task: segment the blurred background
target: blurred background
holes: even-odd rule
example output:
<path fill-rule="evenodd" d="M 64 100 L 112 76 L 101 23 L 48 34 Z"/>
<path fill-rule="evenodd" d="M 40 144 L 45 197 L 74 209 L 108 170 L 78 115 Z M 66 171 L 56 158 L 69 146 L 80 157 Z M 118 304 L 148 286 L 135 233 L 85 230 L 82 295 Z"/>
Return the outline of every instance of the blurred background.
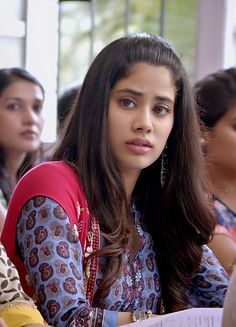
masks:
<path fill-rule="evenodd" d="M 57 97 L 70 87 L 81 83 L 91 62 L 98 52 L 107 44 L 113 40 L 124 35 L 142 32 L 158 34 L 166 38 L 174 47 L 182 59 L 188 74 L 192 83 L 217 69 L 236 66 L 236 0 L 92 0 L 88 1 L 74 0 L 0 0 L 0 67 L 8 67 L 17 66 L 25 68 L 37 76 L 46 89 L 46 99 L 44 107 L 45 125 L 42 138 L 45 143 L 54 142 L 56 138 L 57 116 Z"/>

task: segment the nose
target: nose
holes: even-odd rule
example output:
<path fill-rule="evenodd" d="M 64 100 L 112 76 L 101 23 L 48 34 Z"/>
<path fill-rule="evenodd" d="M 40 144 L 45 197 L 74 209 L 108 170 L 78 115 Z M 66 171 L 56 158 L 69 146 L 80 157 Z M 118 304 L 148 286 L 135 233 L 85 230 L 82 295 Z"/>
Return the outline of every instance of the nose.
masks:
<path fill-rule="evenodd" d="M 31 106 L 28 106 L 24 108 L 23 117 L 23 123 L 28 125 L 29 123 L 29 125 L 33 124 L 37 122 L 37 116 L 35 112 L 33 110 Z"/>
<path fill-rule="evenodd" d="M 140 132 L 149 133 L 153 130 L 152 115 L 149 109 L 145 109 L 143 110 L 139 110 L 136 115 L 134 123 L 134 127 L 135 131 Z"/>

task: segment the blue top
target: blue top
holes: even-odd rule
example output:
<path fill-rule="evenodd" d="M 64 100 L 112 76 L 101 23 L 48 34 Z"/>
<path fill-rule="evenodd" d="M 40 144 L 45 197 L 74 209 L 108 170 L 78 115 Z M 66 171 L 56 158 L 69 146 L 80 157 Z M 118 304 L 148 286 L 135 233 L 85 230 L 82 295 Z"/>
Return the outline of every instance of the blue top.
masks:
<path fill-rule="evenodd" d="M 83 269 L 82 265 L 83 259 L 81 245 L 75 230 L 71 226 L 68 216 L 58 203 L 49 198 L 43 197 L 36 197 L 27 203 L 21 213 L 17 227 L 17 239 L 24 262 L 29 272 L 31 282 L 35 289 L 41 311 L 48 323 L 54 326 L 69 326 L 69 322 L 76 317 L 78 326 L 86 326 L 85 319 L 91 319 L 93 326 L 101 326 L 110 327 L 117 326 L 118 311 L 144 311 L 151 310 L 156 314 L 161 298 L 161 286 L 151 236 L 142 227 L 140 214 L 134 209 L 134 217 L 138 234 L 141 240 L 139 249 L 134 258 L 130 259 L 130 250 L 125 250 L 124 255 L 124 265 L 123 272 L 119 278 L 112 286 L 108 295 L 103 301 L 99 308 L 91 308 L 85 296 L 83 286 Z M 187 291 L 190 303 L 194 307 L 222 307 L 228 284 L 228 277 L 211 251 L 207 246 L 203 246 L 202 262 L 197 273 L 193 276 Z M 99 260 L 99 269 L 97 275 L 97 284 L 102 277 L 106 267 L 105 257 Z"/>
<path fill-rule="evenodd" d="M 215 196 L 214 197 L 214 207 L 216 215 L 217 223 L 218 224 L 223 226 L 230 230 L 235 230 L 236 228 L 236 212 L 235 212 L 228 207 L 224 202 Z"/>

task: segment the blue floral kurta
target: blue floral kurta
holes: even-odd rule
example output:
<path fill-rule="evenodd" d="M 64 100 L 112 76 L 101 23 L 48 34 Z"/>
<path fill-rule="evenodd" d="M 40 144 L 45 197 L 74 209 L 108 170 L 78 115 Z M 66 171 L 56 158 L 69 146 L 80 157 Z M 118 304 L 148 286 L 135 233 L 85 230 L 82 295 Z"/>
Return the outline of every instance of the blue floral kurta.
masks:
<path fill-rule="evenodd" d="M 73 317 L 77 317 L 79 322 L 81 317 L 81 327 L 83 318 L 87 316 L 91 317 L 91 326 L 117 326 L 118 311 L 152 310 L 156 314 L 161 298 L 161 287 L 151 236 L 141 227 L 141 217 L 134 209 L 134 217 L 138 234 L 141 240 L 139 249 L 134 258 L 130 261 L 130 253 L 128 249 L 124 253 L 124 263 L 123 273 L 117 281 L 112 286 L 108 295 L 103 301 L 100 308 L 91 308 L 85 297 L 83 285 L 82 250 L 80 242 L 75 231 L 71 226 L 68 216 L 62 207 L 50 198 L 40 197 L 40 201 L 36 198 L 30 200 L 22 211 L 17 228 L 17 239 L 25 265 L 26 265 L 40 305 L 42 313 L 47 321 L 54 326 L 67 326 Z M 190 303 L 195 307 L 201 307 L 222 306 L 228 284 L 228 277 L 209 248 L 204 246 L 201 266 L 198 271 L 193 277 L 188 289 Z M 100 258 L 96 282 L 103 278 L 103 273 L 106 268 L 106 258 Z"/>

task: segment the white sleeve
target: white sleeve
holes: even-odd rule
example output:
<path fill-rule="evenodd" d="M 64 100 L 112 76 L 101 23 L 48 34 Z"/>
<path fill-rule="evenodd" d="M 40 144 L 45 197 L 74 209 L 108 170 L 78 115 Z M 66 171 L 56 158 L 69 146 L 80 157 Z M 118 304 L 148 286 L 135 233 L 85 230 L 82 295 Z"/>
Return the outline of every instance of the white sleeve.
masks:
<path fill-rule="evenodd" d="M 236 268 L 235 268 L 233 273 L 231 279 L 228 290 L 227 291 L 224 303 L 223 314 L 222 323 L 222 327 L 231 327 L 236 326 Z"/>

